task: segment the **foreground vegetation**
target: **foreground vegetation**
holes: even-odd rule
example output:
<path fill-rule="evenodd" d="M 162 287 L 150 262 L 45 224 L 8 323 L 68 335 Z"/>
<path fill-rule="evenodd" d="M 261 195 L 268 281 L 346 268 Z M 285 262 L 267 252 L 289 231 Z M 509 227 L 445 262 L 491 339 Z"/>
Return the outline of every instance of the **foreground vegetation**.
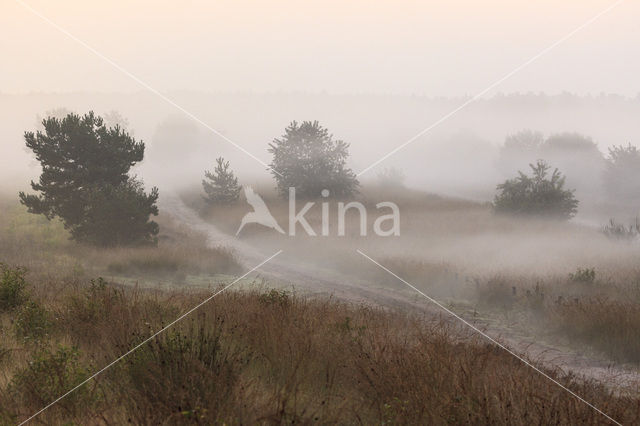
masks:
<path fill-rule="evenodd" d="M 46 424 L 69 422 L 81 424 L 207 424 L 216 423 L 245 424 L 318 423 L 411 424 L 479 423 L 488 424 L 536 424 L 602 423 L 605 418 L 502 350 L 449 329 L 445 324 L 399 314 L 327 300 L 309 300 L 274 290 L 224 293 L 41 415 L 37 420 Z M 56 282 L 32 295 L 22 270 L 5 269 L 2 287 L 17 286 L 20 297 L 5 298 L 2 317 L 2 384 L 0 392 L 1 419 L 7 423 L 23 420 L 123 353 L 208 296 L 208 292 L 165 292 L 125 288 L 98 279 L 88 282 Z M 638 423 L 638 400 L 614 395 L 600 385 L 550 371 L 549 374 L 621 422 Z"/>

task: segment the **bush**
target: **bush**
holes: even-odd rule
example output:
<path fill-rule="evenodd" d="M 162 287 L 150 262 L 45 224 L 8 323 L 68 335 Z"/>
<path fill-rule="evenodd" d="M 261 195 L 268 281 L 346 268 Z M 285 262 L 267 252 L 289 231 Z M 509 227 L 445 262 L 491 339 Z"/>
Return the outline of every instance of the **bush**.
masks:
<path fill-rule="evenodd" d="M 89 374 L 90 370 L 81 365 L 79 360 L 80 356 L 78 349 L 74 347 L 59 346 L 54 353 L 48 348 L 37 351 L 27 367 L 16 373 L 10 382 L 8 390 L 12 394 L 25 405 L 32 407 L 43 407 L 62 395 L 83 381 Z M 80 409 L 86 409 L 86 405 L 90 400 L 88 387 L 84 386 L 78 389 L 57 403 L 53 409 L 61 409 L 68 413 L 73 413 Z"/>
<path fill-rule="evenodd" d="M 543 160 L 538 160 L 536 165 L 530 164 L 533 173 L 530 177 L 519 171 L 519 177 L 508 180 L 497 186 L 499 192 L 496 196 L 493 203 L 495 211 L 515 214 L 536 215 L 567 220 L 574 216 L 577 211 L 578 202 L 573 195 L 573 191 L 564 189 L 565 178 L 556 168 L 549 179 L 547 175 L 550 168 Z"/>
<path fill-rule="evenodd" d="M 49 313 L 40 305 L 34 301 L 30 301 L 23 306 L 19 311 L 14 322 L 14 326 L 16 337 L 24 342 L 39 342 L 48 336 L 53 324 Z"/>
<path fill-rule="evenodd" d="M 81 328 L 94 326 L 98 323 L 112 316 L 114 307 L 124 304 L 125 297 L 124 291 L 111 287 L 107 286 L 107 282 L 102 278 L 90 280 L 90 285 L 83 294 L 72 296 L 69 300 L 66 308 L 66 316 L 74 322 L 66 325 L 69 331 L 75 331 L 75 326 L 80 326 Z"/>
<path fill-rule="evenodd" d="M 28 300 L 28 296 L 25 291 L 27 285 L 25 277 L 26 273 L 26 269 L 18 267 L 19 268 L 11 268 L 4 264 L 0 263 L 0 310 L 10 310 L 15 308 Z"/>

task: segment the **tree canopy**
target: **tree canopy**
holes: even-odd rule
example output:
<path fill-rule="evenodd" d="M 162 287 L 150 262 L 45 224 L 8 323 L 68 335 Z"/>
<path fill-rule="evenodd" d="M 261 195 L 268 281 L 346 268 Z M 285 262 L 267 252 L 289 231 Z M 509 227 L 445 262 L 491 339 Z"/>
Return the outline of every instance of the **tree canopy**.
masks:
<path fill-rule="evenodd" d="M 269 146 L 269 152 L 273 154 L 273 159 L 270 166 L 277 183 L 277 189 L 280 194 L 287 197 L 290 187 L 296 187 L 296 196 L 307 198 L 319 197 L 322 190 L 327 189 L 333 197 L 343 197 L 351 195 L 356 191 L 359 184 L 354 172 L 346 166 L 349 144 L 341 140 L 334 139 L 330 133 L 316 121 L 305 121 L 301 123 L 294 121 L 286 128 L 283 137 L 275 139 Z"/>
<path fill-rule="evenodd" d="M 26 146 L 33 151 L 42 168 L 38 182 L 31 182 L 32 189 L 39 195 L 19 194 L 21 201 L 31 213 L 44 215 L 50 219 L 60 217 L 75 240 L 102 245 L 117 245 L 154 242 L 158 231 L 157 223 L 149 221 L 149 216 L 158 214 L 156 203 L 159 192 L 154 188 L 149 195 L 145 194 L 141 183 L 128 175 L 132 166 L 143 160 L 145 148 L 144 142 L 138 142 L 118 126 L 107 128 L 101 118 L 90 112 L 82 117 L 72 113 L 61 119 L 50 117 L 43 120 L 44 131 L 25 132 Z"/>

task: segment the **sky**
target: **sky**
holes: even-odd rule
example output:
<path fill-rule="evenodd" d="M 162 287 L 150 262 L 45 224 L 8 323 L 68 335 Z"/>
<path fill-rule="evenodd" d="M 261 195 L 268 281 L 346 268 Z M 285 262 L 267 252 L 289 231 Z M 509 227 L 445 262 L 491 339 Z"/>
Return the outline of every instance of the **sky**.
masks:
<path fill-rule="evenodd" d="M 34 9 L 160 91 L 187 90 L 214 92 L 278 92 L 411 94 L 434 96 L 474 95 L 615 2 L 611 0 L 468 1 L 388 1 L 356 0 L 294 1 L 290 0 L 132 1 L 113 0 L 108 2 L 25 0 Z M 628 0 L 496 88 L 494 92 L 529 92 L 593 94 L 616 93 L 632 97 L 640 93 L 640 46 L 637 22 L 640 15 L 640 2 Z M 142 87 L 13 0 L 2 0 L 0 7 L 0 93 L 100 91 L 105 92 L 135 92 Z"/>

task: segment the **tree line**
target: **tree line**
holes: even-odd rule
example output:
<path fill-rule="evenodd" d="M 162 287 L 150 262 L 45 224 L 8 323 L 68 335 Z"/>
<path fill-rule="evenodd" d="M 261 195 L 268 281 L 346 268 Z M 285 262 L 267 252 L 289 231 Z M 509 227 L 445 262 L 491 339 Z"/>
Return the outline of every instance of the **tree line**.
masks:
<path fill-rule="evenodd" d="M 90 112 L 82 116 L 72 113 L 44 118 L 41 130 L 24 132 L 25 144 L 34 154 L 42 169 L 39 181 L 30 183 L 35 194 L 20 193 L 19 197 L 30 213 L 41 214 L 49 219 L 60 218 L 75 241 L 102 246 L 156 245 L 160 226 L 151 218 L 158 215 L 159 190 L 154 187 L 147 193 L 142 182 L 130 173 L 132 167 L 144 160 L 145 144 L 137 140 L 118 123 L 108 126 L 103 118 Z M 349 144 L 335 137 L 316 121 L 293 122 L 285 130 L 282 136 L 274 139 L 267 147 L 273 158 L 269 166 L 279 194 L 287 198 L 290 187 L 296 187 L 296 196 L 302 198 L 317 198 L 325 188 L 332 196 L 342 198 L 354 195 L 360 186 L 355 174 L 348 166 Z M 557 168 L 553 169 L 545 160 L 530 163 L 531 175 L 519 171 L 516 177 L 499 184 L 493 204 L 495 211 L 515 214 L 538 215 L 568 220 L 577 213 L 578 202 L 572 189 L 566 189 L 565 177 Z M 555 135 L 545 140 L 539 132 L 525 131 L 508 137 L 503 148 L 503 157 L 511 161 L 518 158 L 549 157 L 549 152 L 564 151 L 593 159 L 599 151 L 592 141 L 575 134 Z M 640 151 L 633 145 L 611 147 L 605 162 L 604 180 L 609 192 L 620 197 L 640 197 Z M 228 161 L 219 156 L 212 171 L 206 171 L 202 183 L 205 198 L 209 203 L 222 205 L 234 203 L 240 196 L 241 186 Z M 398 177 L 388 171 L 383 176 L 397 181 Z"/>

